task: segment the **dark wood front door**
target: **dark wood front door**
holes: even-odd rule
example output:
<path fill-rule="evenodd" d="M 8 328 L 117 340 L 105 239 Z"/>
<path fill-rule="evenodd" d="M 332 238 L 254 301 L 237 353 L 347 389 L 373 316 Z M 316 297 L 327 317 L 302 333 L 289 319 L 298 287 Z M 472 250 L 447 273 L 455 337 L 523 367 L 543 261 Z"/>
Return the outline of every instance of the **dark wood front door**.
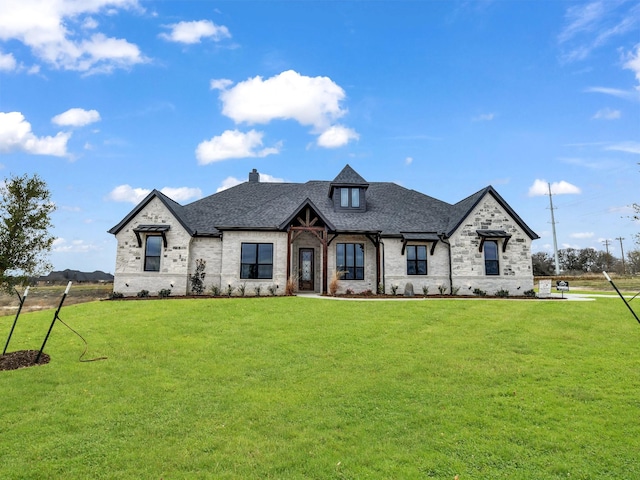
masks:
<path fill-rule="evenodd" d="M 299 251 L 299 271 L 300 275 L 298 289 L 304 291 L 312 291 L 315 289 L 314 282 L 314 248 L 301 248 Z"/>

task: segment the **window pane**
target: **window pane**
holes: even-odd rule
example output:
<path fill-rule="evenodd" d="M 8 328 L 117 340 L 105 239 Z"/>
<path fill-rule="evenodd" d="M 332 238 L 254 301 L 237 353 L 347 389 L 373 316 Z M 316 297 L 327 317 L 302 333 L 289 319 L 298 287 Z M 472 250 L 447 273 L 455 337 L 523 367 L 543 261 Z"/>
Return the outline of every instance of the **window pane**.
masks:
<path fill-rule="evenodd" d="M 427 273 L 427 262 L 425 261 L 418 261 L 417 266 L 417 274 L 420 275 L 426 275 Z"/>
<path fill-rule="evenodd" d="M 256 263 L 256 253 L 257 245 L 249 243 L 242 243 L 241 248 L 241 263 Z"/>
<path fill-rule="evenodd" d="M 341 207 L 349 207 L 349 189 L 347 188 L 342 188 L 340 189 L 341 195 Z"/>
<path fill-rule="evenodd" d="M 364 265 L 364 245 L 362 244 L 356 244 L 354 245 L 355 251 L 355 266 L 359 267 L 363 267 Z"/>
<path fill-rule="evenodd" d="M 272 278 L 272 265 L 258 265 L 258 274 L 257 278 L 264 279 L 268 279 Z"/>
<path fill-rule="evenodd" d="M 346 253 L 346 265 L 349 266 L 353 266 L 354 264 L 354 245 L 352 244 L 347 244 L 345 245 Z"/>
<path fill-rule="evenodd" d="M 160 258 L 159 256 L 157 257 L 146 257 L 145 262 L 145 266 L 144 270 L 147 271 L 156 271 L 156 272 L 160 270 Z"/>
<path fill-rule="evenodd" d="M 427 258 L 427 247 L 425 246 L 417 246 L 417 258 L 420 260 L 426 260 Z"/>
<path fill-rule="evenodd" d="M 258 264 L 272 264 L 273 252 L 273 244 L 259 244 L 258 253 Z"/>
<path fill-rule="evenodd" d="M 338 270 L 344 270 L 345 262 L 344 248 L 345 244 L 337 244 L 336 247 L 336 265 Z"/>
<path fill-rule="evenodd" d="M 485 264 L 486 274 L 489 275 L 499 275 L 499 268 L 498 263 L 499 262 L 495 261 L 490 260 L 492 261 L 486 261 Z"/>
<path fill-rule="evenodd" d="M 245 279 L 252 278 L 251 275 L 251 269 L 252 265 L 250 264 L 242 264 L 241 267 L 241 273 L 240 278 Z"/>
<path fill-rule="evenodd" d="M 406 248 L 407 260 L 415 260 L 416 256 L 416 247 L 414 246 L 407 246 Z"/>
<path fill-rule="evenodd" d="M 408 261 L 407 264 L 407 274 L 410 275 L 415 275 L 416 273 L 416 265 L 414 261 Z"/>
<path fill-rule="evenodd" d="M 357 188 L 352 188 L 351 191 L 351 201 L 352 199 L 351 206 L 357 209 L 360 205 L 359 199 L 360 197 L 360 190 Z"/>
<path fill-rule="evenodd" d="M 484 245 L 485 257 L 486 260 L 497 260 L 498 258 L 498 251 L 497 242 L 493 241 L 486 241 Z"/>
<path fill-rule="evenodd" d="M 162 243 L 162 238 L 158 236 L 148 236 L 146 244 L 146 256 L 160 256 Z"/>
<path fill-rule="evenodd" d="M 355 270 L 355 279 L 359 280 L 363 280 L 364 278 L 364 268 L 358 267 Z"/>

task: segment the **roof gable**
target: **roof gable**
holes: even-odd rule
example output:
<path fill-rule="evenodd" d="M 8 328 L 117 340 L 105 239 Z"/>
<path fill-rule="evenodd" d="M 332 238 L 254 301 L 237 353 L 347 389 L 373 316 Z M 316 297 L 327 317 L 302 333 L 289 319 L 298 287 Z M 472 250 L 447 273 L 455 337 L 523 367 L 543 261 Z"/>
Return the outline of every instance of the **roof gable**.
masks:
<path fill-rule="evenodd" d="M 158 190 L 154 189 L 120 222 L 107 232 L 115 235 L 120 231 L 134 218 L 155 198 L 159 199 L 163 204 L 178 221 L 187 232 L 191 235 L 193 235 L 193 231 L 188 225 L 184 217 L 183 207 L 179 204 Z"/>
<path fill-rule="evenodd" d="M 479 203 L 488 195 L 491 195 L 498 203 L 524 231 L 532 240 L 540 238 L 533 230 L 531 230 L 528 226 L 498 193 L 492 186 L 488 186 L 454 205 L 447 232 L 447 236 L 451 236 Z"/>

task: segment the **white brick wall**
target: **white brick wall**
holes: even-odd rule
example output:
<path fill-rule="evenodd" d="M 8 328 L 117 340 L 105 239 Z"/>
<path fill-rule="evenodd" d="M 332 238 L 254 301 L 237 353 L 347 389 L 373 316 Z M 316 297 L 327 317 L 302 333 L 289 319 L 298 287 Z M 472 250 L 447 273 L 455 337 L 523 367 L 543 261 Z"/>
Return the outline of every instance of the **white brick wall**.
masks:
<path fill-rule="evenodd" d="M 393 286 L 398 286 L 396 294 L 404 294 L 405 285 L 410 281 L 413 285 L 415 294 L 423 294 L 423 286 L 428 286 L 428 294 L 439 294 L 438 286 L 443 285 L 448 289 L 449 281 L 448 247 L 440 241 L 436 246 L 433 257 L 431 253 L 431 244 L 423 242 L 410 242 L 409 245 L 427 245 L 427 275 L 407 275 L 407 266 L 406 251 L 402 255 L 402 240 L 398 238 L 383 239 L 385 264 L 384 275 L 386 293 L 390 294 Z"/>
<path fill-rule="evenodd" d="M 284 295 L 287 278 L 287 232 L 225 231 L 222 237 L 191 237 L 158 198 L 151 201 L 137 216 L 116 235 L 117 248 L 114 290 L 130 296 L 145 288 L 152 295 L 165 288 L 171 289 L 173 295 L 191 294 L 189 277 L 195 270 L 198 258 L 206 261 L 205 292 L 209 293 L 213 284 L 223 291 L 231 284 L 237 296 L 239 285 L 246 285 L 246 295 L 255 295 L 255 287 L 261 287 L 261 295 L 269 295 L 268 287 L 278 285 L 277 294 Z M 530 249 L 532 241 L 491 195 L 487 195 L 462 224 L 449 240 L 451 245 L 453 283 L 459 294 L 471 294 L 475 287 L 492 294 L 503 288 L 516 295 L 533 288 L 533 280 Z M 428 252 L 428 274 L 424 276 L 406 275 L 406 253 L 402 255 L 402 241 L 398 238 L 384 238 L 381 249 L 384 253 L 384 267 L 380 261 L 387 294 L 395 284 L 398 294 L 403 294 L 407 282 L 412 282 L 415 294 L 422 294 L 423 285 L 429 287 L 429 294 L 439 294 L 438 286 L 446 286 L 449 293 L 449 248 L 444 242 L 438 242 L 432 256 L 430 243 L 411 242 L 410 245 L 426 245 Z M 349 289 L 357 293 L 369 290 L 377 292 L 376 271 L 376 248 L 365 235 L 339 235 L 328 246 L 327 270 L 327 285 L 336 269 L 336 243 L 363 243 L 365 251 L 365 280 L 340 280 L 339 294 Z M 243 243 L 273 243 L 273 279 L 240 279 L 240 252 Z M 171 227 L 166 233 L 168 245 L 162 252 L 160 272 L 143 272 L 145 238 L 142 234 L 142 246 L 138 247 L 134 228 L 142 224 L 167 225 Z M 502 252 L 500 239 L 500 276 L 486 276 L 484 272 L 484 254 L 479 252 L 478 229 L 504 230 L 511 235 L 506 252 Z M 312 247 L 315 252 L 315 291 L 319 293 L 322 288 L 322 249 L 320 241 L 310 234 L 304 233 L 296 238 L 291 249 L 291 264 L 293 277 L 297 274 L 299 248 Z"/>
<path fill-rule="evenodd" d="M 531 254 L 531 238 L 524 232 L 491 195 L 487 195 L 476 207 L 450 238 L 452 257 L 452 268 L 454 288 L 459 287 L 458 294 L 472 294 L 473 289 L 478 288 L 485 291 L 489 294 L 493 294 L 500 289 L 507 289 L 511 295 L 518 295 L 533 288 L 533 276 Z M 480 229 L 503 230 L 512 235 L 508 242 L 506 252 L 502 252 L 503 239 L 498 240 L 499 252 L 499 264 L 500 274 L 496 276 L 485 276 L 484 252 L 479 252 L 480 238 L 475 231 Z"/>
<path fill-rule="evenodd" d="M 160 289 L 172 289 L 172 294 L 181 295 L 186 293 L 189 258 L 190 236 L 159 199 L 154 198 L 143 208 L 139 214 L 116 235 L 117 245 L 114 291 L 122 293 L 127 296 L 135 295 L 142 290 L 148 290 L 151 295 L 156 295 Z M 139 248 L 137 239 L 133 230 L 139 225 L 145 224 L 162 225 L 169 225 L 170 229 L 165 233 L 167 240 L 167 247 L 162 248 L 160 263 L 160 272 L 144 272 L 145 241 L 146 236 L 141 234 L 142 244 Z"/>

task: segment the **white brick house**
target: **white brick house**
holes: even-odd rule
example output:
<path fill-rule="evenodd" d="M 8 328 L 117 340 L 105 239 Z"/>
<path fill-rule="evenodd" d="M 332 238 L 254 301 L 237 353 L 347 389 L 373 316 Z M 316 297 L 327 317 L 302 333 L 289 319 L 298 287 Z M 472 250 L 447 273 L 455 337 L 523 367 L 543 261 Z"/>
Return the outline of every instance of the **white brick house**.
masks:
<path fill-rule="evenodd" d="M 333 181 L 309 181 L 305 183 L 261 183 L 255 168 L 249 175 L 249 181 L 182 207 L 155 189 L 119 223 L 108 231 L 116 236 L 117 248 L 114 290 L 130 296 L 144 289 L 155 295 L 162 289 L 172 289 L 172 295 L 191 294 L 191 278 L 200 259 L 206 262 L 205 288 L 217 287 L 222 290 L 246 286 L 247 295 L 254 294 L 256 286 L 266 295 L 270 288 L 283 295 L 287 279 L 293 279 L 296 291 L 326 293 L 334 271 L 342 272 L 339 291 L 374 292 L 383 287 L 388 294 L 394 286 L 400 294 L 410 281 L 418 294 L 427 286 L 431 295 L 443 289 L 448 293 L 471 294 L 478 288 L 491 294 L 502 289 L 515 296 L 533 288 L 531 241 L 539 238 L 490 185 L 453 205 L 392 183 L 364 181 L 348 164 Z"/>

